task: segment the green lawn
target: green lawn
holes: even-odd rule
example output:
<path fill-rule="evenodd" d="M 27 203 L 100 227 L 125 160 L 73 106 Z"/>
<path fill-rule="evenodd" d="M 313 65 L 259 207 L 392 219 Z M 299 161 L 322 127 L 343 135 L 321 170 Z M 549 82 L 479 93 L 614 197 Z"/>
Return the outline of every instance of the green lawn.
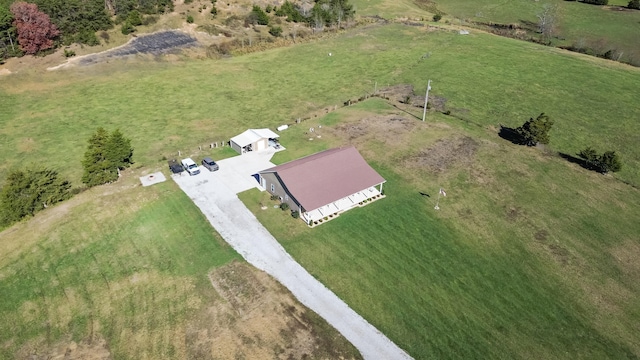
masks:
<path fill-rule="evenodd" d="M 613 359 L 637 357 L 640 353 L 635 326 L 640 321 L 638 267 L 618 257 L 627 250 L 635 260 L 640 254 L 637 241 L 640 192 L 612 178 L 590 173 L 555 156 L 533 149 L 515 146 L 481 128 L 419 126 L 402 135 L 411 145 L 380 148 L 378 143 L 358 142 L 360 151 L 370 155 L 369 161 L 387 180 L 384 199 L 346 213 L 311 230 L 278 209 L 259 210 L 257 203 L 269 201 L 265 194 L 253 191 L 242 194 L 241 198 L 298 261 L 361 314 L 416 358 L 566 358 Z M 472 163 L 458 163 L 442 173 L 407 165 L 407 156 L 419 149 L 431 149 L 438 141 L 472 135 L 480 145 Z M 336 113 L 327 122 L 322 118 L 324 139 L 332 128 L 369 115 L 370 102 Z M 449 196 L 441 199 L 439 212 L 433 209 L 439 185 L 447 190 Z M 295 141 L 301 137 L 296 133 L 284 135 L 282 141 Z M 326 147 L 334 146 L 338 139 L 322 140 Z M 430 193 L 431 199 L 420 196 L 419 191 Z"/>
<path fill-rule="evenodd" d="M 190 199 L 181 192 L 172 181 L 148 188 L 124 191 L 116 185 L 91 190 L 39 216 L 37 220 L 21 223 L 4 233 L 0 243 L 3 253 L 0 263 L 0 319 L 0 359 L 15 358 L 17 349 L 33 347 L 48 348 L 59 341 L 82 341 L 100 335 L 108 341 L 108 348 L 114 358 L 160 358 L 184 355 L 185 323 L 203 304 L 210 303 L 217 296 L 206 275 L 212 269 L 241 257 L 216 234 Z"/>

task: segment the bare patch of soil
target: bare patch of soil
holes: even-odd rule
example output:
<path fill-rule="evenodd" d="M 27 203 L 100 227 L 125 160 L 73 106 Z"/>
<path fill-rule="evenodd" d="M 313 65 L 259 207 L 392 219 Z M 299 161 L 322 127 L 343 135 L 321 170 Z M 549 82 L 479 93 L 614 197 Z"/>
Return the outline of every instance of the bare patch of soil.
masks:
<path fill-rule="evenodd" d="M 314 313 L 298 303 L 288 291 L 267 274 L 253 268 L 245 263 L 235 262 L 210 272 L 209 278 L 221 300 L 201 311 L 187 326 L 186 333 L 188 358 L 205 359 L 230 359 L 235 358 L 258 359 L 302 359 L 307 358 L 330 359 L 361 358 L 356 349 Z"/>
<path fill-rule="evenodd" d="M 381 140 L 387 145 L 392 146 L 404 142 L 406 137 L 416 125 L 416 120 L 400 115 L 394 114 L 390 115 L 371 116 L 360 119 L 359 121 L 346 123 L 339 125 L 331 131 L 335 132 L 336 136 L 345 137 L 347 141 L 353 144 L 361 143 L 373 138 L 377 140 Z"/>
<path fill-rule="evenodd" d="M 100 337 L 95 339 L 83 341 L 78 343 L 69 340 L 58 343 L 52 346 L 47 346 L 44 337 L 25 345 L 16 355 L 16 359 L 35 360 L 63 359 L 66 360 L 102 360 L 113 359 L 106 341 L 104 338 Z"/>
<path fill-rule="evenodd" d="M 413 85 L 406 84 L 397 85 L 383 88 L 378 91 L 378 95 L 383 98 L 396 102 L 403 103 L 407 105 L 421 108 L 424 106 L 425 94 L 415 94 Z M 429 108 L 439 111 L 445 111 L 445 107 L 447 99 L 443 97 L 433 94 L 429 94 Z"/>
<path fill-rule="evenodd" d="M 444 139 L 438 140 L 434 145 L 426 149 L 421 150 L 415 154 L 406 159 L 405 163 L 407 167 L 414 167 L 425 168 L 430 171 L 436 173 L 442 173 L 453 166 L 460 165 L 468 165 L 472 164 L 473 159 L 480 145 L 473 139 L 469 137 L 460 137 L 462 138 Z"/>

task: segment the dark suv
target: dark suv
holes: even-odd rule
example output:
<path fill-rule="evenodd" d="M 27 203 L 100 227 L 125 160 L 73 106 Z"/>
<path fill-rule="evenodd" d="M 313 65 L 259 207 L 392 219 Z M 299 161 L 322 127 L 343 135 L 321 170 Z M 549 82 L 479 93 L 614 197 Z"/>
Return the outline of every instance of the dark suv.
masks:
<path fill-rule="evenodd" d="M 206 168 L 211 171 L 215 171 L 219 170 L 219 165 L 209 157 L 205 157 L 202 161 L 202 165 Z"/>

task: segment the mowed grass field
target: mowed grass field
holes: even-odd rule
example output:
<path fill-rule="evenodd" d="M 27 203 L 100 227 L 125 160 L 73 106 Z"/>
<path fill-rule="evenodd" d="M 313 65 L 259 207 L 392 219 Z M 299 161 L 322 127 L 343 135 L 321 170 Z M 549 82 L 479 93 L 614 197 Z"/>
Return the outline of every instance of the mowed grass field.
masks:
<path fill-rule="evenodd" d="M 0 344 L 0 359 L 23 358 L 62 346 L 62 352 L 71 341 L 93 344 L 94 348 L 89 353 L 97 357 L 105 353 L 117 358 L 143 359 L 181 357 L 190 355 L 188 343 L 196 340 L 187 336 L 187 322 L 204 306 L 218 298 L 206 275 L 209 271 L 241 257 L 216 234 L 196 207 L 172 182 L 130 190 L 138 179 L 130 178 L 119 183 L 89 190 L 30 221 L 21 223 L 3 232 L 0 242 L 2 253 L 0 260 Z"/>
<path fill-rule="evenodd" d="M 268 194 L 252 190 L 240 197 L 298 261 L 415 358 L 436 358 L 619 359 L 640 357 L 638 330 L 640 302 L 640 245 L 639 240 L 640 192 L 610 177 L 593 174 L 550 153 L 510 144 L 484 129 L 466 128 L 430 113 L 431 123 L 422 123 L 376 98 L 318 120 L 322 136 L 311 141 L 301 128 L 282 135 L 282 143 L 302 144 L 288 147 L 295 155 L 280 153 L 274 159 L 276 163 L 307 154 L 303 143 L 312 143 L 314 150 L 353 143 L 385 179 L 386 198 L 353 210 L 311 230 L 278 209 L 261 210 L 259 203 L 270 205 Z M 439 186 L 447 190 L 447 196 L 440 199 L 440 211 L 433 210 Z M 396 128 L 398 118 L 404 118 L 404 127 Z"/>
<path fill-rule="evenodd" d="M 197 153 L 197 146 L 238 134 L 248 127 L 276 126 L 366 94 L 389 85 L 411 83 L 420 94 L 432 78 L 432 94 L 445 98 L 453 116 L 430 114 L 429 122 L 405 121 L 407 128 L 379 132 L 365 123 L 357 125 L 367 131 L 353 138 L 341 125 L 390 113 L 384 102 L 374 100 L 324 118 L 314 118 L 283 133 L 284 154 L 275 159 L 280 162 L 329 147 L 353 142 L 386 179 L 387 198 L 310 231 L 280 211 L 259 214 L 294 257 L 370 321 L 416 357 L 616 358 L 638 356 L 638 228 L 638 191 L 622 181 L 639 184 L 637 85 L 640 79 L 639 70 L 609 62 L 484 34 L 465 36 L 400 25 L 366 27 L 328 40 L 223 60 L 119 62 L 49 73 L 23 72 L 1 79 L 0 153 L 3 175 L 9 168 L 44 159 L 78 184 L 80 163 L 86 140 L 97 126 L 119 127 L 134 141 L 136 167 L 166 168 L 162 156 Z M 547 152 L 515 146 L 496 137 L 498 123 L 514 127 L 544 111 L 556 121 Z M 621 152 L 625 166 L 621 173 L 609 177 L 589 172 L 555 157 L 554 151 L 574 153 L 589 145 Z M 426 158 L 436 148 L 455 155 L 458 143 L 468 136 L 477 144 L 471 156 L 435 172 Z M 433 198 L 420 197 L 419 190 L 434 195 L 441 185 L 449 192 L 438 213 L 433 210 Z M 320 141 L 309 142 L 303 130 L 323 121 L 328 129 Z"/>

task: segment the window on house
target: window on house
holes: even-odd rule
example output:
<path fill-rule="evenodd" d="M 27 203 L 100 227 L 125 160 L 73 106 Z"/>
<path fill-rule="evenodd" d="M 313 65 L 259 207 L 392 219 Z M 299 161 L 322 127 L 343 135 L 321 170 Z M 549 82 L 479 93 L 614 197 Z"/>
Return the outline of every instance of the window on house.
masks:
<path fill-rule="evenodd" d="M 272 183 L 271 186 L 271 192 L 275 192 L 275 184 Z"/>
<path fill-rule="evenodd" d="M 288 195 L 285 195 L 285 201 L 288 201 L 289 199 Z"/>

